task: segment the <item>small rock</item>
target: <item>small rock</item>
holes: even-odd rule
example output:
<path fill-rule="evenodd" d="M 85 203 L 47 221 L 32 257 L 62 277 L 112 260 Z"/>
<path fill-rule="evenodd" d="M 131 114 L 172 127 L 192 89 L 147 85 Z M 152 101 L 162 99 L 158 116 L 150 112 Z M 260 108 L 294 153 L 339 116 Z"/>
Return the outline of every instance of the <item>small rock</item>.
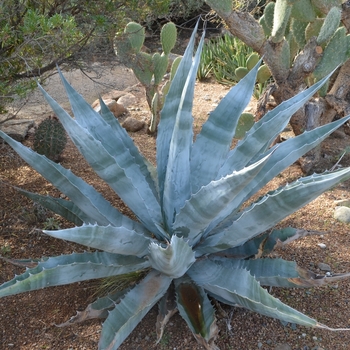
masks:
<path fill-rule="evenodd" d="M 292 350 L 291 346 L 287 345 L 289 344 L 283 343 L 285 344 L 278 344 L 275 348 L 274 350 Z"/>
<path fill-rule="evenodd" d="M 341 222 L 348 223 L 350 223 L 350 208 L 345 206 L 339 206 L 335 208 L 334 217 L 336 219 Z"/>
<path fill-rule="evenodd" d="M 320 248 L 325 249 L 326 249 L 326 245 L 323 243 L 319 243 L 317 244 Z"/>
<path fill-rule="evenodd" d="M 14 119 L 6 121 L 4 124 L 1 125 L 1 130 L 9 136 L 16 140 L 20 142 L 22 142 L 25 138 L 27 136 L 28 130 L 34 126 L 34 120 L 22 119 Z"/>
<path fill-rule="evenodd" d="M 331 269 L 330 265 L 329 265 L 325 263 L 318 263 L 318 268 L 322 271 L 330 272 L 331 270 Z"/>
<path fill-rule="evenodd" d="M 118 104 L 120 104 L 126 108 L 130 107 L 131 106 L 136 104 L 137 102 L 137 98 L 133 95 L 131 93 L 127 93 L 121 97 L 117 100 Z"/>
<path fill-rule="evenodd" d="M 106 99 L 108 100 L 103 100 L 106 105 L 109 109 L 114 115 L 117 118 L 123 114 L 127 112 L 127 110 L 124 106 L 120 104 L 116 101 L 112 99 Z M 94 104 L 92 105 L 93 109 L 97 112 L 100 112 L 101 108 L 101 107 L 98 101 L 98 104 L 94 106 Z"/>
<path fill-rule="evenodd" d="M 258 347 L 259 349 L 262 348 L 263 344 L 260 342 L 258 342 Z"/>
<path fill-rule="evenodd" d="M 123 123 L 122 125 L 127 131 L 132 132 L 136 132 L 144 128 L 145 124 L 145 122 L 143 121 L 141 121 L 131 117 L 128 117 Z"/>

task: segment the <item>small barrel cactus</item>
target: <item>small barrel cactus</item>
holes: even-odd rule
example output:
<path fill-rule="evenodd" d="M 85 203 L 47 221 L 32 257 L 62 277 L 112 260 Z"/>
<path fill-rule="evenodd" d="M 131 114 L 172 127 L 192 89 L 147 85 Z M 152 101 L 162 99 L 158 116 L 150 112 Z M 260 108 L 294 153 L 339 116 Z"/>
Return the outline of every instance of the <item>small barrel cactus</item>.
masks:
<path fill-rule="evenodd" d="M 33 147 L 36 152 L 40 154 L 44 155 L 51 160 L 58 161 L 60 156 L 64 149 L 67 142 L 67 138 L 65 130 L 59 120 L 55 117 L 50 116 L 41 122 L 38 127 L 35 133 L 34 138 L 34 142 Z"/>

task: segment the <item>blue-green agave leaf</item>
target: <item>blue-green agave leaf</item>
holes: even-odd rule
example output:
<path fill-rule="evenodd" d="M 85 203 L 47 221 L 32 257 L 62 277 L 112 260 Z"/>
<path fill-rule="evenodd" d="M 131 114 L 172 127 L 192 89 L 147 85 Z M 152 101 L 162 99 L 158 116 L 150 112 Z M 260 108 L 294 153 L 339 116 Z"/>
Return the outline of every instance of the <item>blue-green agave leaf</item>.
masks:
<path fill-rule="evenodd" d="M 115 137 L 121 140 L 126 148 L 130 153 L 131 156 L 134 157 L 136 164 L 139 164 L 140 169 L 154 194 L 155 198 L 159 198 L 158 187 L 157 169 L 151 162 L 142 155 L 130 136 L 122 126 L 114 115 L 108 108 L 102 99 L 100 97 L 100 103 L 101 109 L 100 114 L 103 118 L 110 126 Z"/>
<path fill-rule="evenodd" d="M 176 119 L 170 144 L 167 168 L 165 176 L 163 199 L 163 208 L 166 227 L 169 229 L 172 225 L 176 214 L 191 194 L 190 173 L 190 164 L 191 150 L 193 139 L 193 132 L 192 125 L 193 123 L 192 110 L 194 94 L 194 87 L 201 55 L 201 51 L 204 41 L 204 31 L 184 87 L 182 93 L 181 98 L 176 115 Z"/>
<path fill-rule="evenodd" d="M 247 185 L 259 172 L 263 168 L 268 158 L 264 158 L 250 166 L 216 181 L 212 181 L 208 184 L 204 186 L 196 193 L 191 196 L 191 197 L 180 210 L 175 219 L 173 231 L 174 234 L 185 237 L 189 239 L 190 245 L 194 245 L 200 238 L 205 229 L 209 224 L 233 199 L 240 191 L 244 190 Z"/>
<path fill-rule="evenodd" d="M 192 58 L 198 25 L 197 23 L 183 57 L 179 65 L 167 95 L 166 96 L 164 106 L 161 112 L 161 118 L 158 126 L 157 145 L 157 161 L 158 181 L 161 203 L 163 203 L 163 197 L 166 173 L 167 171 L 170 148 L 171 140 L 173 136 L 174 127 L 177 120 L 176 116 L 178 111 L 179 104 L 183 98 L 181 94 L 186 83 L 190 71 L 192 67 Z"/>
<path fill-rule="evenodd" d="M 131 256 L 118 255 L 102 252 L 86 253 L 74 253 L 70 255 L 64 255 L 57 257 L 51 257 L 46 260 L 41 262 L 34 268 L 28 269 L 22 274 L 5 283 L 0 286 L 0 297 L 6 296 L 39 289 L 46 287 L 53 286 L 63 285 L 81 281 L 119 275 L 131 272 L 142 270 L 150 266 L 147 260 Z"/>
<path fill-rule="evenodd" d="M 63 327 L 78 323 L 80 323 L 90 319 L 101 318 L 108 318 L 108 311 L 112 310 L 115 306 L 125 295 L 129 290 L 129 288 L 124 290 L 114 293 L 98 299 L 94 302 L 88 305 L 86 309 L 82 311 L 77 311 L 77 314 L 69 319 L 69 320 L 63 323 L 56 325 L 59 327 Z"/>
<path fill-rule="evenodd" d="M 162 237 L 162 233 L 157 228 L 161 221 L 161 212 L 159 203 L 157 199 L 141 174 L 133 159 L 122 155 L 114 157 L 104 146 L 104 145 L 77 122 L 50 96 L 41 88 L 42 93 L 49 104 L 62 123 L 70 137 L 89 164 L 103 180 L 107 182 L 110 186 L 137 216 L 142 223 L 151 231 L 159 237 Z"/>
<path fill-rule="evenodd" d="M 323 327 L 317 321 L 284 304 L 279 300 L 270 295 L 265 289 L 263 289 L 253 276 L 245 269 L 235 269 L 227 268 L 222 265 L 209 260 L 200 260 L 195 263 L 187 273 L 198 285 L 203 287 L 206 291 L 215 295 L 226 301 L 229 304 L 237 304 L 248 309 L 270 317 L 276 318 L 288 322 L 295 323 L 306 326 L 319 327 Z"/>
<path fill-rule="evenodd" d="M 158 312 L 156 324 L 157 341 L 156 344 L 157 344 L 161 341 L 164 331 L 166 325 L 169 321 L 172 316 L 178 311 L 175 298 L 175 290 L 174 284 L 171 284 L 168 290 L 163 296 L 158 303 Z"/>
<path fill-rule="evenodd" d="M 77 122 L 91 134 L 95 139 L 100 141 L 109 154 L 116 159 L 116 161 L 121 167 L 125 169 L 126 175 L 129 176 L 134 183 L 141 188 L 150 188 L 158 201 L 158 194 L 156 190 L 156 186 L 148 167 L 150 165 L 140 153 L 138 149 L 124 128 L 120 125 L 118 121 L 105 104 L 101 98 L 100 101 L 102 116 L 91 107 L 84 99 L 67 81 L 60 70 L 59 72 L 60 76 L 70 102 L 74 116 Z"/>
<path fill-rule="evenodd" d="M 220 256 L 229 257 L 229 258 L 238 259 L 258 258 L 266 255 L 273 251 L 276 247 L 280 247 L 293 241 L 300 238 L 310 235 L 315 234 L 320 234 L 316 231 L 310 231 L 289 227 L 285 227 L 287 228 L 271 230 L 273 231 L 270 233 L 265 233 L 258 236 L 246 242 L 242 245 L 220 252 Z"/>
<path fill-rule="evenodd" d="M 271 286 L 289 288 L 299 288 L 303 287 L 308 288 L 333 283 L 341 279 L 348 278 L 350 275 L 349 273 L 326 277 L 317 275 L 311 271 L 309 271 L 298 266 L 295 262 L 278 259 L 265 258 L 261 259 L 230 259 L 218 257 L 213 257 L 211 260 L 229 269 L 244 269 L 249 271 L 252 276 L 263 286 Z"/>
<path fill-rule="evenodd" d="M 44 230 L 45 233 L 53 237 L 70 241 L 90 247 L 112 253 L 124 255 L 134 255 L 140 257 L 147 255 L 149 245 L 152 241 L 151 238 L 124 227 L 89 225 L 85 225 L 83 226 L 61 230 Z"/>
<path fill-rule="evenodd" d="M 241 245 L 252 238 L 276 225 L 280 221 L 305 205 L 317 197 L 323 192 L 342 181 L 346 180 L 350 178 L 350 168 L 319 175 L 314 175 L 300 179 L 291 184 L 270 193 L 265 196 L 257 202 L 237 215 L 236 219 L 232 221 L 230 225 L 226 221 L 225 227 L 221 226 L 213 230 L 211 234 L 196 248 L 196 252 L 202 254 L 212 253 L 224 250 Z"/>
<path fill-rule="evenodd" d="M 238 194 L 232 202 L 228 204 L 226 208 L 215 219 L 208 228 L 208 232 L 218 224 L 223 222 L 227 218 L 229 221 L 232 216 L 236 215 L 236 210 L 247 200 L 282 171 L 293 163 L 307 152 L 323 141 L 328 136 L 349 119 L 349 116 L 304 133 L 288 140 L 272 148 L 262 156 L 272 153 L 271 157 L 267 161 L 261 172 L 246 186 L 245 190 Z"/>
<path fill-rule="evenodd" d="M 192 147 L 191 168 L 191 176 L 192 192 L 194 193 L 198 191 L 200 187 L 205 185 L 216 178 L 218 170 L 224 162 L 230 149 L 240 117 L 250 100 L 255 86 L 257 71 L 261 63 L 261 59 L 256 66 L 241 80 L 238 82 L 220 102 L 218 106 L 211 112 L 209 117 L 203 126 L 201 131 Z"/>
<path fill-rule="evenodd" d="M 170 285 L 172 279 L 158 272 L 153 270 L 137 285 L 127 293 L 109 314 L 109 316 L 103 324 L 99 345 L 99 349 L 115 350 L 127 337 L 147 313 L 166 292 Z"/>
<path fill-rule="evenodd" d="M 305 131 L 304 133 L 279 144 L 270 151 L 267 152 L 263 155 L 273 152 L 273 153 L 267 162 L 261 174 L 263 175 L 254 179 L 247 188 L 246 193 L 246 197 L 241 201 L 245 200 L 258 191 L 265 185 L 282 171 L 299 159 L 303 155 L 320 143 L 343 124 L 350 120 L 350 115 L 333 122 L 319 127 L 309 131 Z"/>
<path fill-rule="evenodd" d="M 122 214 L 107 201 L 102 196 L 102 195 L 80 178 L 76 176 L 69 170 L 41 155 L 24 146 L 20 143 L 14 140 L 0 130 L 0 136 L 31 166 L 63 193 L 67 196 L 92 220 L 102 225 L 126 225 L 131 228 L 134 226 L 134 222 L 130 219 Z"/>
<path fill-rule="evenodd" d="M 219 349 L 215 346 L 214 341 L 218 334 L 218 328 L 216 324 L 215 311 L 206 293 L 203 288 L 196 285 L 191 279 L 187 276 L 175 280 L 176 299 L 179 312 L 188 325 L 199 344 L 203 345 L 207 349 Z"/>
<path fill-rule="evenodd" d="M 71 201 L 53 197 L 51 196 L 45 196 L 30 192 L 20 188 L 14 187 L 16 190 L 28 198 L 32 200 L 46 208 L 58 214 L 69 221 L 79 226 L 85 223 L 94 223 L 95 221 L 88 216 L 82 211 Z"/>
<path fill-rule="evenodd" d="M 170 243 L 164 247 L 160 244 L 152 242 L 149 248 L 149 254 L 148 258 L 150 263 L 153 268 L 172 278 L 178 278 L 184 275 L 188 269 L 195 261 L 194 253 L 189 245 L 185 240 L 174 235 L 171 239 Z"/>
<path fill-rule="evenodd" d="M 266 151 L 266 150 L 287 125 L 292 115 L 303 106 L 305 102 L 313 96 L 316 92 L 325 82 L 329 77 L 329 75 L 319 82 L 313 85 L 309 88 L 286 101 L 283 102 L 258 121 L 253 126 L 246 134 L 243 140 L 239 141 L 236 147 L 230 151 L 228 156 L 225 162 L 219 171 L 218 177 L 224 176 L 230 173 L 234 170 L 239 170 L 251 162 L 255 157 L 260 155 Z"/>

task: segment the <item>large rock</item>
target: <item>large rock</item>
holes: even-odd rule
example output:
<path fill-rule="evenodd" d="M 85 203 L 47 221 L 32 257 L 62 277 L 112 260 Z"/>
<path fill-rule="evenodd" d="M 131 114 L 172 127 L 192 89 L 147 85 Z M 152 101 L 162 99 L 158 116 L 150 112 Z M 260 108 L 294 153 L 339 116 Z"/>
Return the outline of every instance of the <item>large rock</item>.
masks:
<path fill-rule="evenodd" d="M 28 132 L 28 130 L 34 126 L 34 120 L 24 119 L 13 119 L 7 121 L 2 125 L 0 125 L 1 130 L 14 139 L 20 142 L 22 142 L 25 138 Z"/>
<path fill-rule="evenodd" d="M 335 208 L 334 217 L 336 219 L 339 221 L 346 223 L 350 223 L 350 208 L 345 206 L 339 206 Z"/>
<path fill-rule="evenodd" d="M 129 132 L 135 132 L 139 131 L 144 128 L 145 124 L 145 122 L 131 117 L 129 117 L 123 122 L 122 126 Z"/>

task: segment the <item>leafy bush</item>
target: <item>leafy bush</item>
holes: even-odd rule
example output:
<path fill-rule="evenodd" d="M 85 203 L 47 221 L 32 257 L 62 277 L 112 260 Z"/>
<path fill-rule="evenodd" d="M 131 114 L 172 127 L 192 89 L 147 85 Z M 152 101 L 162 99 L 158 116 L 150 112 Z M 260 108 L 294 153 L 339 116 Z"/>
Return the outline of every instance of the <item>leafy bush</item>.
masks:
<path fill-rule="evenodd" d="M 103 48 L 107 51 L 113 52 L 113 41 L 116 31 L 122 29 L 131 18 L 141 22 L 151 23 L 159 17 L 169 16 L 170 12 L 175 19 L 175 14 L 185 16 L 202 5 L 203 1 L 191 1 L 184 4 L 180 0 L 173 1 L 169 0 L 163 1 L 148 0 L 142 2 L 134 0 L 120 0 L 112 1 L 108 0 L 86 1 L 60 0 L 54 1 L 30 0 L 17 1 L 5 0 L 0 2 L 0 112 L 4 111 L 6 104 L 11 101 L 17 96 L 23 97 L 36 86 L 34 78 L 40 77 L 44 80 L 48 72 L 63 62 L 70 63 L 79 63 L 77 56 L 82 55 L 89 45 L 95 48 Z M 84 60 L 89 55 L 85 52 Z"/>
<path fill-rule="evenodd" d="M 259 63 L 232 89 L 211 114 L 193 143 L 192 110 L 195 81 L 203 43 L 203 36 L 194 59 L 192 55 L 195 39 L 193 35 L 172 83 L 163 108 L 157 136 L 157 168 L 145 159 L 113 115 L 103 103 L 101 115 L 92 110 L 89 104 L 62 78 L 75 115 L 74 120 L 42 89 L 44 95 L 75 144 L 95 171 L 119 196 L 137 216 L 138 221 L 134 221 L 119 212 L 89 185 L 68 170 L 18 143 L 2 132 L 0 136 L 7 142 L 34 168 L 66 195 L 70 200 L 32 195 L 39 201 L 78 225 L 73 228 L 54 231 L 45 231 L 48 235 L 82 244 L 97 250 L 93 252 L 76 253 L 43 259 L 34 267 L 0 286 L 0 297 L 51 286 L 145 271 L 146 275 L 138 285 L 98 299 L 66 323 L 70 324 L 95 317 L 106 318 L 103 324 L 99 349 L 117 349 L 150 309 L 159 301 L 159 313 L 157 334 L 160 341 L 165 326 L 174 309 L 168 310 L 169 301 L 175 305 L 198 341 L 208 349 L 216 349 L 214 342 L 218 331 L 211 297 L 230 305 L 239 305 L 262 314 L 302 325 L 329 329 L 324 325 L 286 305 L 272 296 L 261 286 L 308 287 L 326 284 L 349 276 L 342 274 L 327 277 L 317 276 L 292 262 L 265 257 L 278 244 L 284 244 L 305 235 L 305 231 L 291 228 L 273 229 L 278 222 L 308 203 L 325 191 L 350 177 L 350 168 L 303 178 L 267 194 L 249 205 L 250 200 L 261 188 L 302 155 L 323 140 L 350 117 L 323 126 L 289 140 L 277 146 L 269 147 L 276 137 L 287 124 L 290 118 L 317 90 L 325 79 L 277 107 L 254 125 L 234 149 L 230 150 L 231 142 L 240 116 L 252 95 Z"/>

